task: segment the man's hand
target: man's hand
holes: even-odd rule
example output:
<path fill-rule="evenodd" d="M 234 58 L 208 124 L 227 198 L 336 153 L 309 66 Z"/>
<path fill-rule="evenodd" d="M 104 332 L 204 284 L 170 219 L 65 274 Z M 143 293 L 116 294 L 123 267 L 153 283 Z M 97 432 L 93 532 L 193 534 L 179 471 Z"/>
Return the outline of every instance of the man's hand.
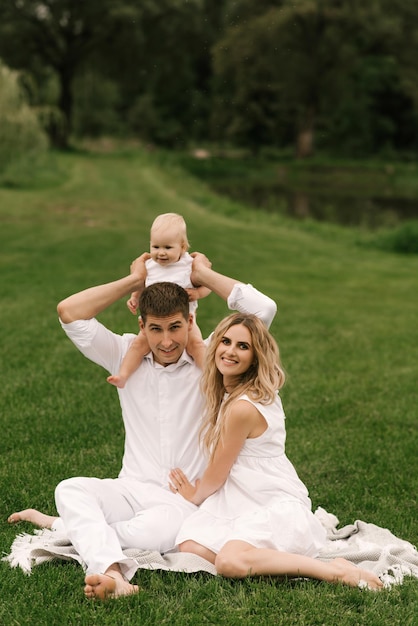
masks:
<path fill-rule="evenodd" d="M 149 253 L 145 252 L 137 258 L 131 263 L 130 269 L 131 275 L 135 277 L 138 281 L 138 290 L 142 291 L 145 285 L 145 281 L 147 274 L 145 262 L 152 257 Z"/>
<path fill-rule="evenodd" d="M 58 313 L 60 318 L 63 323 L 67 324 L 77 320 L 88 320 L 93 318 L 123 297 L 136 291 L 140 291 L 144 290 L 146 274 L 145 261 L 150 257 L 150 253 L 144 253 L 131 264 L 130 273 L 120 279 L 85 289 L 67 298 L 59 303 L 57 307 Z"/>

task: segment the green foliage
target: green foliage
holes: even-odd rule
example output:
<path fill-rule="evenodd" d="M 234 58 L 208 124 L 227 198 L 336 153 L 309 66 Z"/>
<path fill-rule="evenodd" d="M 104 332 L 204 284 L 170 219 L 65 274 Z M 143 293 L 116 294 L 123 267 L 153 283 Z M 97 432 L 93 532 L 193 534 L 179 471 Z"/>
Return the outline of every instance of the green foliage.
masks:
<path fill-rule="evenodd" d="M 74 85 L 75 96 L 74 101 L 74 117 L 73 122 L 74 134 L 79 137 L 97 137 L 108 134 L 115 135 L 119 134 L 124 127 L 118 113 L 118 108 L 120 104 L 120 91 L 117 83 L 95 72 L 87 71 L 82 74 L 75 80 Z"/>
<path fill-rule="evenodd" d="M 122 0 L 116 3 L 111 0 L 91 0 L 87 3 L 62 0 L 44 3 L 41 8 L 36 0 L 5 0 L 0 6 L 0 53 L 14 67 L 27 69 L 36 77 L 39 87 L 44 83 L 45 71 L 54 73 L 58 87 L 55 101 L 47 104 L 57 106 L 62 116 L 62 132 L 51 134 L 56 147 L 67 147 L 71 132 L 95 135 L 143 130 L 143 137 L 152 136 L 153 141 L 170 145 L 183 142 L 190 136 L 197 137 L 206 131 L 209 110 L 210 48 L 217 34 L 222 6 L 207 6 L 203 0 L 163 0 L 157 3 L 152 0 Z M 138 119 L 138 111 L 152 101 L 152 118 L 148 115 L 144 122 L 155 117 L 157 122 L 149 127 Z M 25 46 L 15 47 L 16 38 L 25 40 Z M 129 118 L 133 124 L 126 129 Z M 91 84 L 85 81 L 91 76 Z"/>
<path fill-rule="evenodd" d="M 10 67 L 24 71 L 31 85 L 31 103 L 44 110 L 45 127 L 54 147 L 67 148 L 73 136 L 130 135 L 154 144 L 175 147 L 215 140 L 260 152 L 266 147 L 294 149 L 298 156 L 311 156 L 316 149 L 344 156 L 416 152 L 418 145 L 418 70 L 415 62 L 418 52 L 418 4 L 412 0 L 339 1 L 331 0 L 218 0 L 159 0 L 90 0 L 86 2 L 51 0 L 40 4 L 37 0 L 3 0 L 0 4 L 0 55 Z"/>
<path fill-rule="evenodd" d="M 372 54 L 359 60 L 352 72 L 351 80 L 352 90 L 334 106 L 333 110 L 329 112 L 328 123 L 323 127 L 317 143 L 319 147 L 326 146 L 328 150 L 340 155 L 363 156 L 396 149 L 417 149 L 418 115 L 411 98 L 401 87 L 401 69 L 397 60 L 391 56 L 377 56 Z"/>
<path fill-rule="evenodd" d="M 404 254 L 418 254 L 418 220 L 411 220 L 403 223 L 395 228 L 379 233 L 371 239 L 371 245 L 384 250 Z"/>
<path fill-rule="evenodd" d="M 36 112 L 26 103 L 24 92 L 19 82 L 19 74 L 11 70 L 4 65 L 0 63 L 0 182 L 8 184 L 15 184 L 33 174 L 33 168 L 44 154 L 47 148 L 47 138 L 40 125 Z"/>
<path fill-rule="evenodd" d="M 61 123 L 60 132 L 51 136 L 57 147 L 67 147 L 73 121 L 74 79 L 100 46 L 105 46 L 105 41 L 119 25 L 119 19 L 113 19 L 112 10 L 114 3 L 109 0 L 92 0 L 87 3 L 62 0 L 40 4 L 35 0 L 23 0 L 19 2 L 12 0 L 6 0 L 0 6 L 0 18 L 3 24 L 0 40 L 0 52 L 10 65 L 17 68 L 25 68 L 32 71 L 40 83 L 45 71 L 52 71 L 57 80 L 58 88 L 57 100 L 53 104 L 57 106 L 61 113 Z M 23 41 L 24 45 L 16 46 L 16 40 Z M 132 19 L 132 13 L 122 19 Z"/>
<path fill-rule="evenodd" d="M 161 103 L 157 103 L 151 93 L 146 93 L 136 99 L 128 113 L 128 118 L 129 126 L 134 135 L 146 141 L 165 146 L 174 146 L 185 140 L 184 127 L 179 119 L 164 116 L 164 111 L 161 107 Z"/>
<path fill-rule="evenodd" d="M 315 126 L 324 109 L 326 98 L 335 98 L 343 87 L 347 89 L 348 70 L 357 53 L 355 46 L 350 40 L 354 25 L 351 13 L 342 7 L 337 8 L 328 3 L 305 0 L 296 4 L 284 1 L 279 8 L 272 2 L 269 9 L 251 20 L 244 20 L 228 30 L 224 38 L 218 42 L 214 52 L 214 72 L 217 77 L 218 105 L 215 116 L 221 111 L 225 117 L 227 133 L 231 139 L 243 141 L 248 145 L 267 143 L 266 136 L 270 136 L 270 144 L 287 138 L 285 132 L 289 126 L 295 139 L 312 134 Z M 251 119 L 253 128 L 248 126 Z"/>
<path fill-rule="evenodd" d="M 213 121 L 216 138 L 225 135 L 230 140 L 253 148 L 268 144 L 283 145 L 293 139 L 299 156 L 311 156 L 315 142 L 319 147 L 334 148 L 340 154 L 369 154 L 391 146 L 395 148 L 416 148 L 418 141 L 418 118 L 413 85 L 417 84 L 416 64 L 412 66 L 410 60 L 418 45 L 414 32 L 404 26 L 410 16 L 411 7 L 392 7 L 388 14 L 383 2 L 366 5 L 362 3 L 336 3 L 332 0 L 304 0 L 296 3 L 292 1 L 253 3 L 243 0 L 231 4 L 228 16 L 230 27 L 214 48 L 215 102 Z"/>
<path fill-rule="evenodd" d="M 122 90 L 130 130 L 146 140 L 165 146 L 183 145 L 189 140 L 197 140 L 208 135 L 207 122 L 211 106 L 210 81 L 211 76 L 210 57 L 210 47 L 215 36 L 218 12 L 217 7 L 210 7 L 200 0 L 185 3 L 170 0 L 154 4 L 154 9 L 145 11 L 138 26 L 143 36 L 141 50 L 133 51 L 136 61 L 129 60 L 124 71 Z M 132 81 L 133 75 L 138 80 Z"/>
<path fill-rule="evenodd" d="M 250 146 L 255 151 L 259 145 L 281 143 L 291 138 L 287 133 L 288 110 L 284 104 L 284 96 L 280 82 L 277 78 L 276 63 L 277 48 L 271 44 L 274 37 L 266 27 L 266 23 L 270 21 L 271 12 L 261 18 L 245 22 L 242 27 L 233 27 L 228 30 L 224 38 L 217 43 L 213 50 L 214 86 L 214 106 L 211 123 L 213 135 L 216 139 L 234 142 L 238 145 Z"/>

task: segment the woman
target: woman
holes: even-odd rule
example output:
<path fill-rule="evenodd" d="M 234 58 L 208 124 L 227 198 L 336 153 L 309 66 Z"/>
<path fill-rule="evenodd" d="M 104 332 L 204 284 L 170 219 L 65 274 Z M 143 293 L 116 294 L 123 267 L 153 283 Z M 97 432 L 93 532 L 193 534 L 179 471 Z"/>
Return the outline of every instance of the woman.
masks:
<path fill-rule="evenodd" d="M 218 573 L 227 577 L 240 578 L 250 575 L 269 575 L 307 577 L 355 586 L 361 582 L 373 590 L 383 586 L 378 577 L 343 559 L 336 559 L 327 563 L 316 559 L 326 540 L 326 531 L 312 512 L 308 491 L 285 454 L 285 417 L 278 391 L 284 383 L 285 378 L 280 362 L 277 344 L 261 321 L 255 316 L 238 313 L 229 316 L 217 326 L 207 351 L 202 387 L 206 400 L 206 419 L 202 430 L 203 444 L 209 458 L 208 466 L 201 480 L 192 485 L 179 467 L 170 473 L 170 488 L 200 508 L 184 521 L 177 538 L 180 551 L 196 553 L 214 564 Z"/>

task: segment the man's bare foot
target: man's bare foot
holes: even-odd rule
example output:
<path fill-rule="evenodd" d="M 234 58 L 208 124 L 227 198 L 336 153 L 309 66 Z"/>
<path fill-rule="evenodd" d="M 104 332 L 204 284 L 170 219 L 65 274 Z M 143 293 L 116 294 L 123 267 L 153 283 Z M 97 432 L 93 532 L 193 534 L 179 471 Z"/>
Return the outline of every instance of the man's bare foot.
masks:
<path fill-rule="evenodd" d="M 108 377 L 107 378 L 107 382 L 108 382 L 119 388 L 124 388 L 124 387 L 126 383 L 126 378 L 118 375 L 112 375 Z"/>
<path fill-rule="evenodd" d="M 383 588 L 383 583 L 375 574 L 367 570 L 361 569 L 354 564 L 342 558 L 337 558 L 329 563 L 335 567 L 335 575 L 334 582 L 339 582 L 348 586 L 366 588 L 370 590 L 379 590 Z"/>
<path fill-rule="evenodd" d="M 46 528 L 50 529 L 54 521 L 59 518 L 53 516 L 47 515 L 35 509 L 27 509 L 22 511 L 11 514 L 8 519 L 8 522 L 12 524 L 17 523 L 22 521 L 26 521 L 31 523 L 42 528 Z"/>
<path fill-rule="evenodd" d="M 135 594 L 139 592 L 139 586 L 131 584 L 115 571 L 111 576 L 107 574 L 93 574 L 85 576 L 85 582 L 84 593 L 87 598 L 105 600 L 109 598 L 117 598 L 123 596 Z"/>

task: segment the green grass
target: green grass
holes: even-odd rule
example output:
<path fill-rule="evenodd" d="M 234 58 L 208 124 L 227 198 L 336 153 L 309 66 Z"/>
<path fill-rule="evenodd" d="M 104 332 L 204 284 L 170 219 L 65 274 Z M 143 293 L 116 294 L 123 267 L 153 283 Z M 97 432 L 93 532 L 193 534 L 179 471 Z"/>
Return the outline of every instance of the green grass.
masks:
<path fill-rule="evenodd" d="M 65 337 L 57 321 L 55 304 L 78 289 L 117 278 L 128 271 L 130 260 L 148 248 L 150 223 L 159 212 L 174 211 L 184 214 L 193 248 L 206 252 L 218 271 L 252 283 L 278 301 L 279 311 L 272 328 L 280 346 L 288 380 L 282 394 L 288 419 L 287 453 L 310 490 L 313 504 L 336 514 L 344 525 L 359 518 L 388 528 L 403 538 L 418 544 L 417 476 L 418 256 L 393 254 L 366 245 L 361 232 L 313 223 L 296 223 L 281 217 L 253 212 L 214 193 L 180 169 L 172 157 L 132 150 L 117 154 L 55 154 L 57 177 L 45 174 L 35 189 L 0 189 L 0 248 L 2 293 L 0 328 L 2 359 L 0 464 L 0 552 L 7 553 L 18 530 L 5 522 L 10 512 L 33 505 L 54 514 L 53 492 L 58 480 L 73 475 L 116 476 L 120 465 L 123 437 L 116 392 L 105 380 L 106 373 L 82 358 Z M 138 596 L 100 605 L 83 599 L 82 568 L 69 562 L 40 565 L 30 577 L 0 562 L 0 624 L 21 625 L 220 624 L 349 625 L 353 624 L 414 626 L 418 612 L 418 585 L 416 579 L 377 595 L 310 581 L 247 580 L 229 581 L 208 576 L 139 571 L 137 579 L 143 590 Z M 226 312 L 225 304 L 212 295 L 199 306 L 199 323 L 206 334 Z M 116 331 L 136 331 L 136 323 L 122 300 L 101 316 Z M 31 529 L 23 523 L 18 531 Z"/>

